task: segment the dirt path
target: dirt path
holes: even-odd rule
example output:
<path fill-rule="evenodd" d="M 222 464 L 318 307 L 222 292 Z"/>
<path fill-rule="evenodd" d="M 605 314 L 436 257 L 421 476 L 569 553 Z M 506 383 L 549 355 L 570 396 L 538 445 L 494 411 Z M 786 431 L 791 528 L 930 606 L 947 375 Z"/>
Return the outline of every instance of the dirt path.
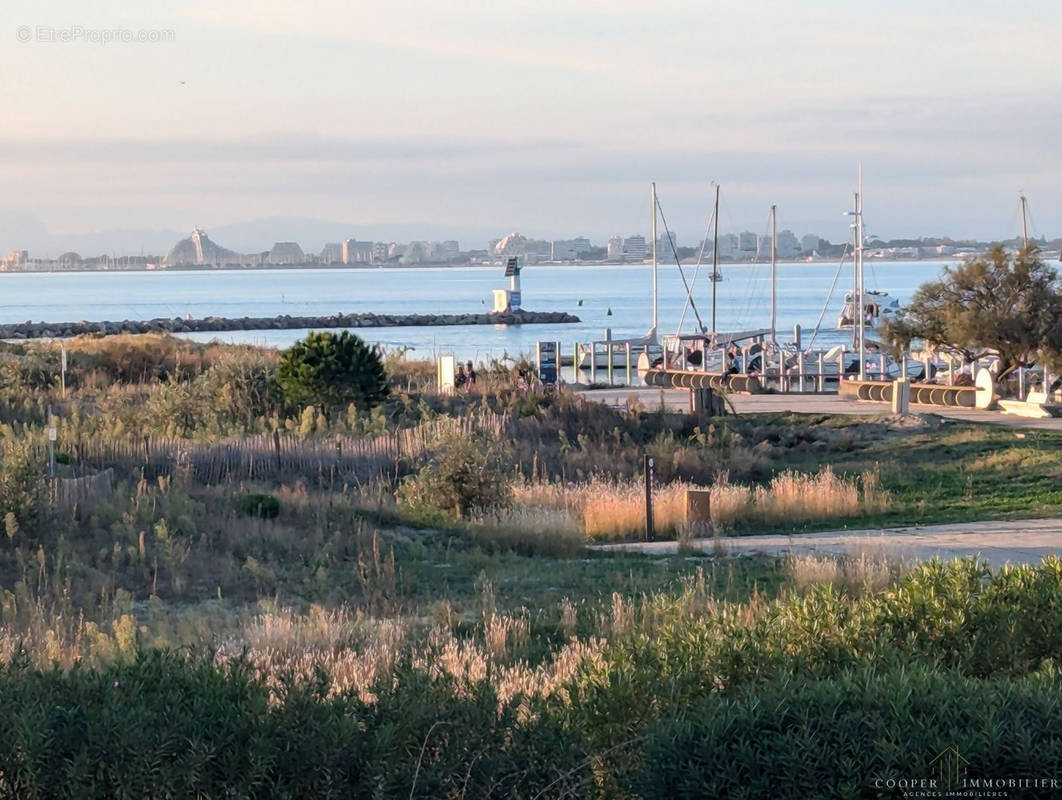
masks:
<path fill-rule="evenodd" d="M 1062 555 L 1062 518 L 995 522 L 981 522 L 887 529 L 834 531 L 786 535 L 764 535 L 723 537 L 718 542 L 729 555 L 768 554 L 773 555 L 819 553 L 835 555 L 866 555 L 921 560 L 938 556 L 943 559 L 977 555 L 996 566 L 1006 563 L 1037 563 L 1046 555 Z M 661 541 L 650 543 L 630 543 L 596 546 L 602 550 L 622 550 L 660 554 L 677 552 L 677 541 Z M 699 539 L 692 542 L 694 549 L 710 553 L 717 546 L 717 539 Z"/>

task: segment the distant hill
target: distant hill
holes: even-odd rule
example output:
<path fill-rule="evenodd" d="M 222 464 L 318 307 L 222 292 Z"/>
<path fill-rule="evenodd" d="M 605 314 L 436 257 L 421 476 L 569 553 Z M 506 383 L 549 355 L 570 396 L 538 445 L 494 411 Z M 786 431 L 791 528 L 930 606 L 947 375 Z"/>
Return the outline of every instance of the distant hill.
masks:
<path fill-rule="evenodd" d="M 487 240 L 504 232 L 490 228 L 460 227 L 430 223 L 386 223 L 367 225 L 298 217 L 270 217 L 219 225 L 200 224 L 214 242 L 228 249 L 243 253 L 263 252 L 279 241 L 296 241 L 308 252 L 319 252 L 326 243 L 351 238 L 376 241 L 446 240 L 458 239 L 463 249 L 484 248 Z M 0 255 L 16 249 L 28 249 L 33 257 L 56 257 L 63 252 L 74 251 L 85 257 L 104 254 L 133 255 L 141 254 L 163 255 L 179 240 L 188 236 L 192 226 L 185 229 L 110 229 L 87 233 L 68 234 L 51 232 L 39 219 L 18 209 L 0 209 Z"/>

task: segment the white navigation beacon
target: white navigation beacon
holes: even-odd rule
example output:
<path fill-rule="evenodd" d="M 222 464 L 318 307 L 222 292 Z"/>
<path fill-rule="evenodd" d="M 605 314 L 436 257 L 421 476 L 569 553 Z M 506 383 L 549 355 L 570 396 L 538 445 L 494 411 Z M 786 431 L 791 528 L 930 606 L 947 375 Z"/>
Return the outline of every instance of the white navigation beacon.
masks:
<path fill-rule="evenodd" d="M 509 278 L 509 289 L 493 289 L 494 305 L 493 312 L 498 313 L 505 313 L 511 311 L 519 310 L 521 306 L 520 267 L 517 257 L 510 257 L 506 265 L 505 276 Z"/>

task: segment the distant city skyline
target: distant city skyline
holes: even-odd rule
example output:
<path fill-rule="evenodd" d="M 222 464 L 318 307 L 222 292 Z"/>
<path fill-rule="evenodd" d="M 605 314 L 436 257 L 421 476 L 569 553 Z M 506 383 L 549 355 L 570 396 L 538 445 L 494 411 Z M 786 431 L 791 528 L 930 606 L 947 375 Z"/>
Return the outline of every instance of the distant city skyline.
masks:
<path fill-rule="evenodd" d="M 326 0 L 307 6 L 283 0 L 165 3 L 160 0 L 106 8 L 59 0 L 46 6 L 17 0 L 0 10 L 0 68 L 11 77 L 0 89 L 9 124 L 0 138 L 0 248 L 21 247 L 14 235 L 82 236 L 120 226 L 128 231 L 214 229 L 269 217 L 346 221 L 364 239 L 445 236 L 474 241 L 514 229 L 545 238 L 647 233 L 648 183 L 656 179 L 670 225 L 689 239 L 702 234 L 711 208 L 711 180 L 722 183 L 722 229 L 763 231 L 770 204 L 778 204 L 780 226 L 842 239 L 859 163 L 863 164 L 867 229 L 885 238 L 924 235 L 1001 239 L 1016 235 L 1018 192 L 1031 198 L 1033 233 L 1051 235 L 1062 212 L 1061 157 L 1049 131 L 1062 129 L 1062 89 L 1057 84 L 1057 39 L 1062 6 L 1050 0 L 1017 0 L 1012 3 L 895 0 L 880 7 L 834 0 L 642 4 L 627 0 L 515 0 L 503 4 L 466 0 L 401 0 L 363 5 Z M 77 27 L 171 32 L 142 42 L 46 41 L 39 30 Z"/>

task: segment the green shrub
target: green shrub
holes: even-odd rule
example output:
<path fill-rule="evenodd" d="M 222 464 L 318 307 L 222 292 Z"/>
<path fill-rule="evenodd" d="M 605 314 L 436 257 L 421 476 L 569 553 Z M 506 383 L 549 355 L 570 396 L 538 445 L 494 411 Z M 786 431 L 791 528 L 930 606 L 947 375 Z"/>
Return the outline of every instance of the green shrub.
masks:
<path fill-rule="evenodd" d="M 337 334 L 326 332 L 314 332 L 296 343 L 282 353 L 275 380 L 281 394 L 291 408 L 301 408 L 312 406 L 330 411 L 345 409 L 351 402 L 360 409 L 368 409 L 382 401 L 389 394 L 389 384 L 378 348 L 368 346 L 363 340 L 347 331 Z"/>
<path fill-rule="evenodd" d="M 450 434 L 442 439 L 430 461 L 415 474 L 406 478 L 399 487 L 397 495 L 401 501 L 414 508 L 423 507 L 434 508 L 463 517 L 473 510 L 486 510 L 504 507 L 511 500 L 512 480 L 502 469 L 504 447 L 484 434 L 476 433 L 472 435 Z"/>
<path fill-rule="evenodd" d="M 245 516 L 257 517 L 263 519 L 273 519 L 279 516 L 280 510 L 280 502 L 274 495 L 263 493 L 251 493 L 242 497 L 238 504 L 238 511 Z"/>
<path fill-rule="evenodd" d="M 964 778 L 1058 778 L 1057 765 L 1062 762 L 1062 706 L 1057 701 L 1062 682 L 1055 668 L 1018 680 L 984 681 L 922 667 L 877 674 L 872 670 L 859 671 L 820 681 L 788 681 L 756 686 L 734 696 L 710 695 L 647 728 L 641 770 L 636 782 L 639 796 L 647 798 L 769 798 L 907 797 L 889 781 L 938 779 L 936 790 L 944 793 L 948 784 L 935 775 L 932 762 L 946 747 L 953 747 L 968 761 Z M 1007 797 L 1056 797 L 1056 789 L 1010 790 Z"/>
<path fill-rule="evenodd" d="M 323 676 L 301 683 L 283 679 L 275 691 L 253 677 L 250 667 L 238 661 L 225 667 L 209 660 L 190 662 L 177 654 L 157 651 L 98 672 L 86 669 L 34 671 L 20 661 L 0 667 L 0 795 L 15 797 L 401 797 L 420 798 L 493 796 L 528 799 L 548 789 L 544 797 L 567 796 L 587 778 L 585 769 L 566 776 L 558 765 L 578 767 L 585 751 L 579 734 L 566 729 L 538 703 L 499 705 L 497 695 L 482 681 L 466 692 L 457 692 L 451 682 L 409 672 L 394 687 L 381 689 L 374 705 L 365 704 L 354 693 L 329 696 L 329 683 Z"/>
<path fill-rule="evenodd" d="M 44 464 L 42 459 L 34 454 L 26 443 L 8 442 L 0 445 L 0 518 L 4 520 L 10 538 L 15 532 L 34 533 L 43 513 L 43 482 Z"/>

